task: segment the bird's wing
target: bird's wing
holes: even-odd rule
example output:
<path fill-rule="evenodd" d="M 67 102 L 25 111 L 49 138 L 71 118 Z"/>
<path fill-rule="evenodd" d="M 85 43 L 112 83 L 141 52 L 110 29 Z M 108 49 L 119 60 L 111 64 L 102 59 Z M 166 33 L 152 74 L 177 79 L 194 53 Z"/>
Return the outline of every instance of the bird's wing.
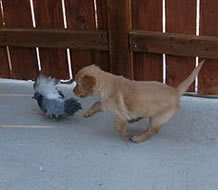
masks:
<path fill-rule="evenodd" d="M 68 115 L 72 115 L 79 110 L 82 109 L 81 104 L 75 99 L 73 98 L 71 98 L 64 101 L 64 109 L 66 114 Z"/>
<path fill-rule="evenodd" d="M 43 102 L 42 103 L 44 108 L 46 108 L 46 114 L 50 115 L 48 116 L 53 116 L 53 115 L 57 117 L 64 115 L 64 101 L 59 99 L 51 99 L 43 98 Z"/>

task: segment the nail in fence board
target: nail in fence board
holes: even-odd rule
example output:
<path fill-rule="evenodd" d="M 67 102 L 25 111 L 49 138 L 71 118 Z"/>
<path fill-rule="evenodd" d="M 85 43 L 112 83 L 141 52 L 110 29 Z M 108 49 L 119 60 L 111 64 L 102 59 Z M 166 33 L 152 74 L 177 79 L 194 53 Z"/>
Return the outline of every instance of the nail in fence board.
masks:
<path fill-rule="evenodd" d="M 134 30 L 139 30 L 156 31 L 162 31 L 162 0 L 149 1 L 141 0 L 132 0 L 132 25 Z M 134 76 L 135 80 L 148 80 L 163 81 L 163 64 L 162 55 L 155 54 L 149 53 L 134 53 L 133 59 L 134 65 Z"/>
<path fill-rule="evenodd" d="M 8 61 L 7 56 L 6 47 L 1 47 L 0 50 L 0 78 L 9 78 L 10 76 L 9 64 Z M 4 27 L 3 26 L 3 22 L 4 22 L 2 17 L 2 13 L 0 9 L 0 28 Z"/>
<path fill-rule="evenodd" d="M 89 29 L 96 29 L 95 24 L 94 1 L 92 0 L 82 0 L 78 1 L 72 0 L 65 0 L 66 12 L 68 29 L 84 29 L 82 30 Z M 83 67 L 89 65 L 94 64 L 93 61 L 94 51 L 86 50 L 79 51 L 77 50 L 71 50 L 71 59 L 73 78 L 77 72 Z"/>
<path fill-rule="evenodd" d="M 201 0 L 200 9 L 200 35 L 213 36 L 218 36 L 218 10 L 217 12 L 218 5 L 218 1 L 210 0 Z M 218 60 L 212 59 L 206 59 L 205 63 L 202 69 L 199 74 L 199 78 L 198 82 L 199 86 L 199 94 L 209 94 L 207 95 L 214 94 L 218 94 Z"/>
<path fill-rule="evenodd" d="M 35 48 L 15 48 L 11 47 L 9 48 L 10 52 L 10 56 L 12 65 L 11 78 L 22 79 L 33 79 L 37 76 L 38 72 L 38 69 L 36 53 Z M 5 27 L 10 28 L 32 28 L 32 22 L 30 6 L 30 1 L 28 0 L 3 0 L 4 16 L 5 23 Z"/>
<path fill-rule="evenodd" d="M 36 24 L 36 28 L 45 28 L 62 29 L 64 28 L 64 24 L 62 6 L 62 2 L 59 0 L 60 1 L 54 0 L 33 0 L 35 14 Z M 67 53 L 65 49 L 57 49 L 39 48 L 39 52 L 41 64 L 42 72 L 45 75 L 54 77 L 58 79 L 69 79 L 69 73 L 67 57 Z"/>
<path fill-rule="evenodd" d="M 166 32 L 172 33 L 191 34 L 195 34 L 196 24 L 196 1 L 191 0 L 166 0 Z M 191 72 L 195 66 L 195 58 L 185 57 L 171 56 L 167 56 L 166 60 L 167 66 L 166 72 L 167 74 L 167 84 L 168 84 L 175 87 L 183 81 Z M 192 84 L 188 91 L 194 91 L 194 84 Z"/>

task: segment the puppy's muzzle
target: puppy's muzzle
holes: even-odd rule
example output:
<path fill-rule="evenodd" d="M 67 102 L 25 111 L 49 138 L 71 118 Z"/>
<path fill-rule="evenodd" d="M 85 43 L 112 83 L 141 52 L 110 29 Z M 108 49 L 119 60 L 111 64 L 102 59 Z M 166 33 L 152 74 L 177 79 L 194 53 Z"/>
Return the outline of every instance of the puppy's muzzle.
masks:
<path fill-rule="evenodd" d="M 79 86 L 75 86 L 75 88 L 73 90 L 74 94 L 77 96 L 82 98 L 86 96 L 81 92 L 80 91 L 78 87 Z"/>

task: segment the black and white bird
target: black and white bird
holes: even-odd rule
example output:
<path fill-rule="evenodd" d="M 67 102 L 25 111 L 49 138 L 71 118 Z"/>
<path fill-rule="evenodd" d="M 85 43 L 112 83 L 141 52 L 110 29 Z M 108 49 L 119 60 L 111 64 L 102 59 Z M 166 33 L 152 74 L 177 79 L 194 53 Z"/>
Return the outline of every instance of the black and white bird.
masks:
<path fill-rule="evenodd" d="M 72 98 L 66 99 L 61 91 L 57 89 L 56 85 L 56 81 L 54 78 L 48 77 L 48 78 L 42 75 L 39 75 L 33 86 L 34 90 L 34 94 L 33 98 L 37 101 L 38 105 L 43 112 L 49 117 L 52 118 L 56 118 L 56 119 L 68 116 L 73 116 L 75 112 L 76 112 L 81 109 L 82 109 L 81 105 L 76 99 Z"/>

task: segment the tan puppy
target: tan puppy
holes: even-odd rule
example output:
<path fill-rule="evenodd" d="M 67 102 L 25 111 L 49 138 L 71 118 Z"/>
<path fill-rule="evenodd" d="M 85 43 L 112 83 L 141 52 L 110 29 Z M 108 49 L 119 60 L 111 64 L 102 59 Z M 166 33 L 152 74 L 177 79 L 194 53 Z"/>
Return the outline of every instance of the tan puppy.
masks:
<path fill-rule="evenodd" d="M 74 90 L 75 95 L 82 97 L 86 97 L 90 95 L 97 95 L 100 97 L 100 101 L 95 103 L 88 111 L 84 113 L 84 117 L 90 117 L 96 113 L 104 110 L 108 110 L 116 114 L 116 120 L 115 127 L 122 137 L 128 138 L 128 133 L 125 127 L 128 123 L 136 121 L 145 118 L 150 118 L 149 125 L 145 132 L 138 136 L 133 136 L 129 139 L 137 144 L 144 141 L 159 131 L 159 129 L 179 110 L 179 98 L 188 88 L 192 83 L 203 65 L 204 61 L 202 61 L 182 83 L 176 88 L 171 87 L 165 84 L 159 82 L 143 81 L 135 81 L 127 79 L 121 76 L 117 76 L 107 72 L 102 71 L 101 69 L 94 65 L 88 66 L 81 69 L 76 75 L 75 80 L 77 84 Z"/>

